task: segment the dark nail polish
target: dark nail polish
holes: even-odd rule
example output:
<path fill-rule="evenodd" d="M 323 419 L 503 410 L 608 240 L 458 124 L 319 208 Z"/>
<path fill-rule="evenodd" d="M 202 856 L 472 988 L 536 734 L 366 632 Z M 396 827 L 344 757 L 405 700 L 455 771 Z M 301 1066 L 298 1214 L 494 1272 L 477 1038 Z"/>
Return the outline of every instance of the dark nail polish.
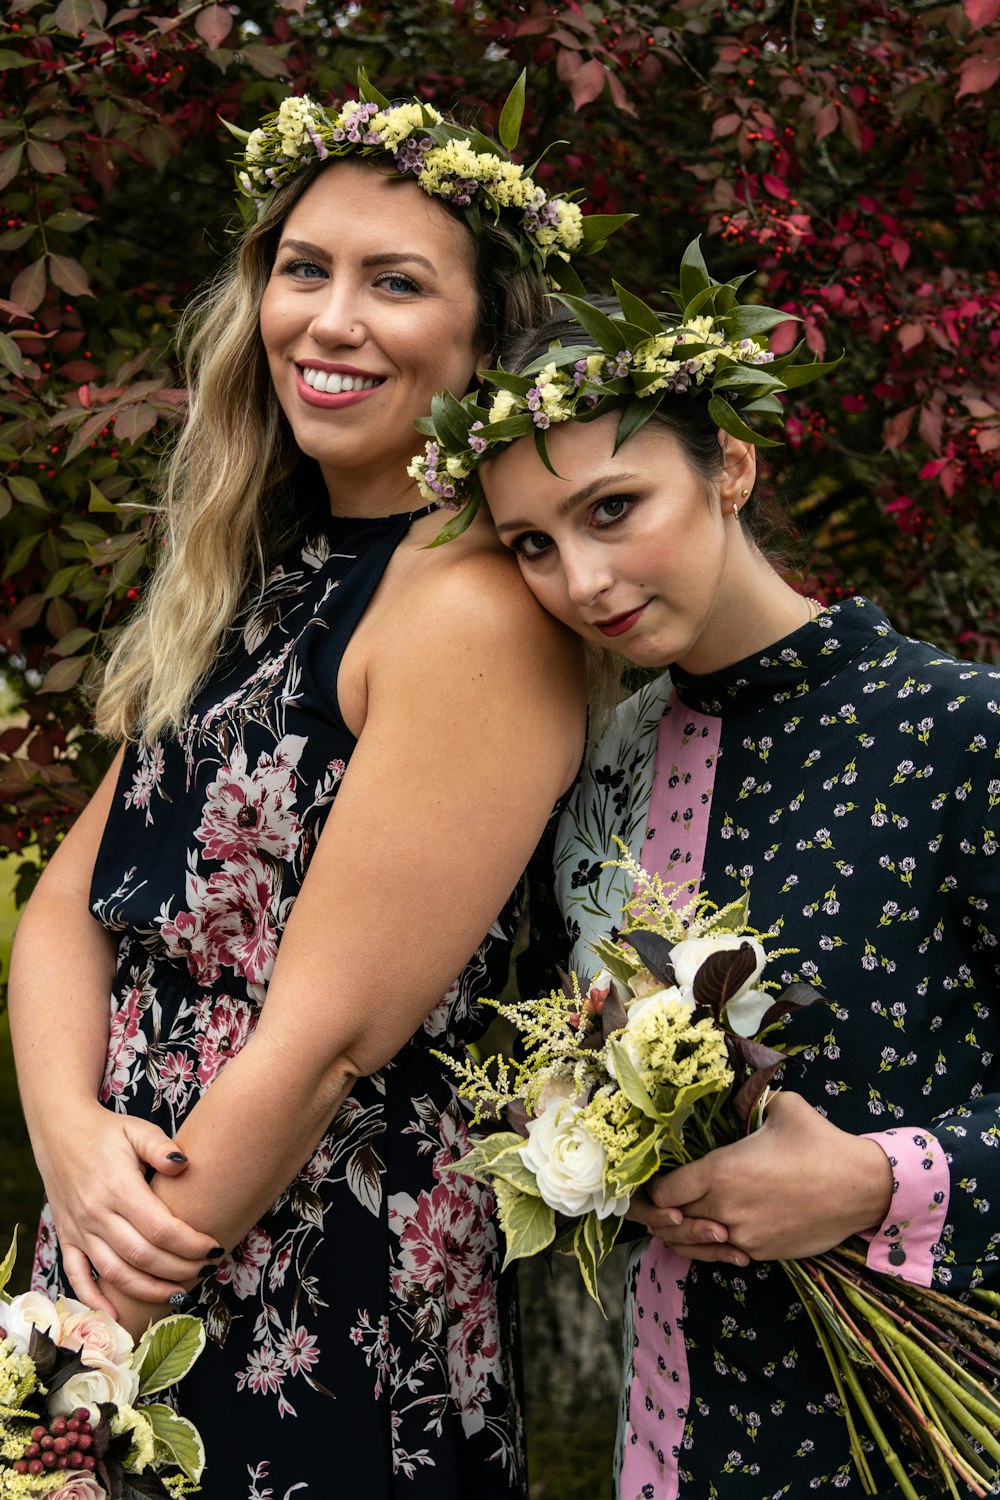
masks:
<path fill-rule="evenodd" d="M 197 1304 L 195 1298 L 188 1293 L 183 1291 L 172 1293 L 167 1300 L 170 1306 L 174 1308 L 176 1312 L 186 1313 L 194 1309 Z"/>
<path fill-rule="evenodd" d="M 223 1248 L 219 1246 L 216 1246 L 206 1252 L 206 1257 L 211 1260 L 216 1260 L 224 1256 L 225 1252 Z"/>
<path fill-rule="evenodd" d="M 201 1267 L 196 1277 L 200 1280 L 214 1274 L 218 1268 L 215 1264 L 207 1264 Z"/>
<path fill-rule="evenodd" d="M 167 1160 L 178 1163 L 186 1163 L 188 1159 L 184 1154 L 178 1151 L 174 1151 L 167 1154 Z"/>

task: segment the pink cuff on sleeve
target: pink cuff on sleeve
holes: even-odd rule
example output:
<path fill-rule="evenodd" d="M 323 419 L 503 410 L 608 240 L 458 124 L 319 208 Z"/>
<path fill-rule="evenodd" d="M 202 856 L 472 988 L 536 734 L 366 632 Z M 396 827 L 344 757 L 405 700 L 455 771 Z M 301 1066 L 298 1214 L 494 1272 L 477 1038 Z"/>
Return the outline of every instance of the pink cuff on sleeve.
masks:
<path fill-rule="evenodd" d="M 872 1269 L 900 1276 L 912 1283 L 927 1286 L 931 1284 L 940 1234 L 946 1222 L 950 1192 L 950 1173 L 944 1150 L 933 1134 L 921 1129 L 896 1128 L 864 1135 L 884 1151 L 893 1169 L 893 1196 L 888 1215 L 882 1225 L 862 1236 L 871 1241 L 866 1264 Z"/>

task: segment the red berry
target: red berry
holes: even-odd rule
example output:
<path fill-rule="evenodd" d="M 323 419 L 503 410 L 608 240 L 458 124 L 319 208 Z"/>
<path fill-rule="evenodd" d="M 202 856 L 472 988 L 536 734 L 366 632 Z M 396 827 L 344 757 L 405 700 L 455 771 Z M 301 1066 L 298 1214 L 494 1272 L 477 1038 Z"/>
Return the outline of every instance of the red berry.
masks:
<path fill-rule="evenodd" d="M 28 1473 L 34 1476 L 41 1475 L 44 1471 L 42 1463 L 39 1459 L 32 1459 L 28 1464 Z"/>
<path fill-rule="evenodd" d="M 54 1451 L 59 1455 L 64 1455 L 70 1451 L 71 1445 L 70 1440 L 65 1437 L 61 1436 L 54 1439 L 52 1445 Z"/>
<path fill-rule="evenodd" d="M 70 1462 L 74 1468 L 80 1467 L 83 1461 L 83 1454 L 78 1450 L 74 1448 L 69 1455 Z"/>
<path fill-rule="evenodd" d="M 81 1425 L 85 1423 L 89 1426 L 89 1408 L 80 1407 L 75 1410 L 72 1415 L 80 1421 Z"/>
<path fill-rule="evenodd" d="M 47 1469 L 54 1469 L 57 1463 L 57 1455 L 49 1449 L 42 1454 L 40 1462 Z"/>
<path fill-rule="evenodd" d="M 96 1466 L 96 1461 L 92 1455 L 86 1455 L 74 1466 L 89 1471 L 93 1471 Z"/>
<path fill-rule="evenodd" d="M 47 1450 L 52 1448 L 55 1440 L 53 1438 L 50 1434 L 46 1433 L 39 1441 L 39 1447 L 43 1450 Z"/>
<path fill-rule="evenodd" d="M 14 1467 L 15 1472 L 20 1475 L 26 1475 L 28 1472 L 28 1463 L 23 1459 L 15 1462 Z"/>
<path fill-rule="evenodd" d="M 50 1425 L 50 1430 L 54 1435 L 61 1436 L 67 1431 L 68 1424 L 66 1418 L 62 1416 L 57 1416 Z"/>
<path fill-rule="evenodd" d="M 47 1431 L 46 1427 L 41 1425 L 37 1425 L 31 1429 L 31 1437 L 34 1442 L 38 1442 L 42 1437 L 46 1435 Z"/>
<path fill-rule="evenodd" d="M 66 1421 L 65 1431 L 75 1431 L 79 1430 L 80 1423 L 78 1418 L 74 1416 L 64 1420 Z"/>
<path fill-rule="evenodd" d="M 76 1441 L 76 1447 L 82 1451 L 86 1451 L 91 1447 L 93 1440 L 92 1436 L 89 1432 L 78 1434 Z"/>
<path fill-rule="evenodd" d="M 69 1459 L 66 1455 L 58 1457 L 56 1468 L 59 1470 L 65 1470 L 70 1466 Z"/>
<path fill-rule="evenodd" d="M 37 1458 L 41 1451 L 37 1441 L 27 1446 L 24 1453 L 24 1457 L 28 1459 Z"/>

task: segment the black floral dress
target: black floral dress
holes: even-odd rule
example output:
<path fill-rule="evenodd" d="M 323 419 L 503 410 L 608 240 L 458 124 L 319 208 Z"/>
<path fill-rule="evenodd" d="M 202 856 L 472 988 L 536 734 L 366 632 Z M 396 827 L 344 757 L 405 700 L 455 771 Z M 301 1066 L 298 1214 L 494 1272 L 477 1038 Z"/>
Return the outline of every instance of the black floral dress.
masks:
<path fill-rule="evenodd" d="M 279 1500 L 288 1496 L 506 1500 L 524 1495 L 523 1439 L 512 1369 L 517 1334 L 509 1289 L 499 1276 L 491 1194 L 474 1183 L 437 1169 L 466 1150 L 466 1125 L 444 1068 L 430 1050 L 455 1050 L 481 1033 L 491 1013 L 476 1002 L 503 987 L 520 902 L 516 891 L 471 960 L 415 1036 L 381 1072 L 359 1081 L 310 1159 L 272 1208 L 205 1282 L 200 1306 L 210 1337 L 206 1352 L 177 1391 L 179 1408 L 197 1424 L 207 1444 L 205 1493 L 214 1500 Z M 171 1133 L 254 1030 L 285 924 L 356 743 L 339 714 L 335 684 L 343 650 L 412 517 L 405 515 L 371 520 L 335 519 L 284 557 L 271 573 L 263 597 L 243 619 L 238 645 L 194 703 L 178 739 L 128 749 L 93 876 L 92 912 L 119 944 L 109 1050 L 101 1097 L 108 1108 L 153 1119 Z M 35 1284 L 53 1293 L 65 1289 L 50 1218 L 44 1214 L 39 1238 Z"/>
<path fill-rule="evenodd" d="M 851 598 L 763 653 L 709 677 L 663 676 L 629 700 L 594 753 L 557 840 L 557 886 L 581 973 L 598 966 L 588 944 L 614 927 L 628 893 L 621 870 L 602 867 L 618 834 L 640 861 L 681 886 L 689 882 L 721 905 L 749 889 L 751 922 L 796 952 L 771 964 L 766 978 L 811 981 L 828 999 L 789 1022 L 789 1038 L 807 1045 L 783 1079 L 839 1127 L 877 1140 L 894 1166 L 894 1198 L 888 1217 L 870 1239 L 869 1265 L 953 1292 L 1000 1283 L 1000 1072 L 996 1056 L 1000 1037 L 1000 672 L 949 658 L 933 647 L 900 637 L 871 603 Z M 683 1261 L 647 1238 L 630 1260 L 617 1492 L 621 1500 L 773 1500 L 839 1491 L 860 1494 L 832 1381 L 807 1317 L 778 1263 L 743 1268 Z M 872 1458 L 880 1495 L 898 1493 L 879 1459 Z"/>

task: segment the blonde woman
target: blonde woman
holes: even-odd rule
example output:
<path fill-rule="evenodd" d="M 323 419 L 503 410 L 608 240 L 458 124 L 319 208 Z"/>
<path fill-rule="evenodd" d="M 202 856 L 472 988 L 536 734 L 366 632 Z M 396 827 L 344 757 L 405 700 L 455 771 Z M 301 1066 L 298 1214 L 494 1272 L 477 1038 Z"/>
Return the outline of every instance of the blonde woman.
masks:
<path fill-rule="evenodd" d="M 331 110 L 293 99 L 248 139 L 244 185 L 259 207 L 231 268 L 205 301 L 190 349 L 191 417 L 168 472 L 162 565 L 111 658 L 97 712 L 100 729 L 125 742 L 106 780 L 46 870 L 19 929 L 12 972 L 11 1015 L 23 1101 L 48 1200 L 37 1247 L 36 1284 L 115 1311 L 135 1334 L 172 1306 L 198 1306 L 210 1345 L 180 1392 L 181 1409 L 204 1433 L 211 1495 L 522 1496 L 522 1430 L 512 1380 L 512 1311 L 499 1277 L 489 1195 L 437 1169 L 464 1149 L 465 1124 L 434 1050 L 452 1050 L 484 1028 L 478 998 L 501 987 L 517 918 L 521 872 L 579 763 L 585 721 L 577 644 L 537 606 L 482 518 L 445 549 L 428 551 L 442 524 L 407 472 L 414 426 L 442 385 L 465 391 L 504 330 L 540 313 L 547 261 L 589 246 L 575 205 L 546 196 L 498 144 L 448 125 L 416 100 L 392 107 L 369 91 L 366 102 Z"/>
<path fill-rule="evenodd" d="M 538 601 L 591 645 L 659 674 L 620 706 L 589 759 L 558 830 L 555 885 L 580 975 L 598 967 L 591 944 L 615 928 L 630 892 L 624 871 L 608 865 L 621 838 L 639 862 L 675 885 L 680 908 L 699 889 L 720 907 L 748 891 L 752 923 L 778 935 L 782 982 L 809 981 L 828 1000 L 787 1019 L 786 1041 L 804 1050 L 785 1066 L 762 1129 L 651 1182 L 629 1211 L 651 1231 L 629 1261 L 616 1487 L 620 1500 L 805 1500 L 816 1494 L 925 1495 L 928 1486 L 897 1443 L 914 1484 L 903 1490 L 859 1422 L 874 1486 L 868 1490 L 854 1464 L 837 1389 L 810 1318 L 777 1261 L 828 1250 L 854 1234 L 868 1238 L 868 1265 L 949 1292 L 997 1286 L 1000 1107 L 997 1004 L 1000 944 L 997 754 L 1000 674 L 899 635 L 871 601 L 850 597 L 825 608 L 788 585 L 761 545 L 756 450 L 781 419 L 781 392 L 825 372 L 824 367 L 770 358 L 765 333 L 783 313 L 737 303 L 736 286 L 714 283 L 694 246 L 682 264 L 678 311 L 662 316 L 622 290 L 619 303 L 577 303 L 506 350 L 505 371 L 437 432 L 434 462 L 473 467 L 458 439 L 468 427 L 494 524 Z"/>

